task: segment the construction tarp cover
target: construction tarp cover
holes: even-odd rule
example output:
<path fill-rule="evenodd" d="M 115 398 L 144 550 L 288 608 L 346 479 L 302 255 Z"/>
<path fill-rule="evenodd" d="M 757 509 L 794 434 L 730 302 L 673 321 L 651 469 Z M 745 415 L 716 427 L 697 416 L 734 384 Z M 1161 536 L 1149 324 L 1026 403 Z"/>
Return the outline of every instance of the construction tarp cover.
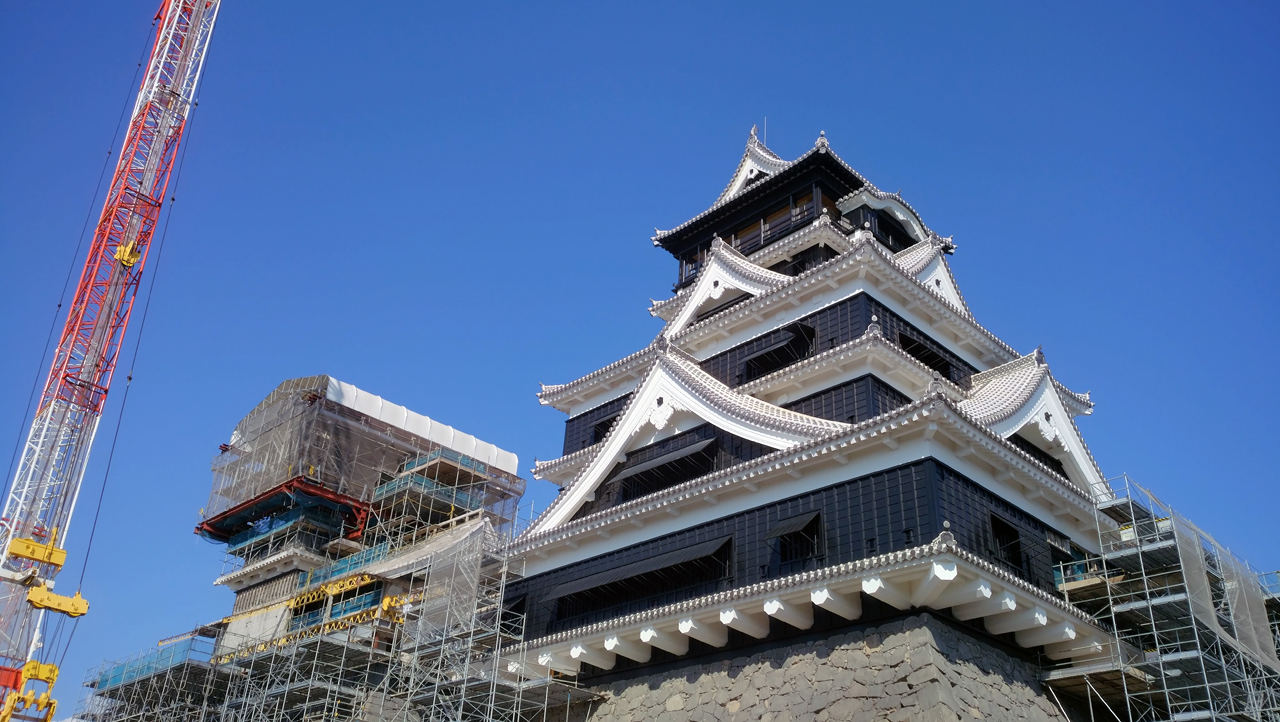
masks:
<path fill-rule="evenodd" d="M 206 521 L 259 498 L 293 479 L 302 478 L 340 496 L 359 502 L 369 502 L 378 484 L 397 474 L 407 461 L 445 448 L 469 460 L 469 464 L 495 481 L 505 480 L 517 498 L 523 490 L 523 482 L 517 477 L 518 458 L 514 454 L 345 383 L 324 375 L 293 379 L 281 384 L 236 426 L 230 441 L 213 461 L 213 489 L 202 516 Z"/>

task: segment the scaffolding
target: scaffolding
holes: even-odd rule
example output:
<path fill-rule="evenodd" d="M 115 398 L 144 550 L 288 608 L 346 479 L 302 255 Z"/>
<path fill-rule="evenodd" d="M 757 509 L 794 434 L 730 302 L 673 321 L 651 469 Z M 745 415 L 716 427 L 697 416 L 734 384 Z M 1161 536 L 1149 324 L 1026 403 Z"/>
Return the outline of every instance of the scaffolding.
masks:
<path fill-rule="evenodd" d="M 1100 554 L 1058 566 L 1058 586 L 1070 603 L 1093 614 L 1100 625 L 1111 630 L 1115 638 L 1091 659 L 1077 658 L 1073 664 L 1049 669 L 1044 678 L 1051 689 L 1085 699 L 1097 718 L 1131 722 L 1202 719 L 1280 721 L 1280 664 L 1276 651 L 1280 636 L 1280 584 L 1274 574 L 1263 575 L 1126 476 L 1111 482 L 1116 495 L 1097 504 Z"/>
<path fill-rule="evenodd" d="M 478 439 L 324 375 L 284 381 L 239 423 L 212 463 L 213 487 L 196 532 L 221 543 L 247 533 L 285 509 L 304 507 L 327 510 L 344 518 L 347 536 L 360 536 L 375 493 L 385 493 L 387 482 L 427 483 L 428 472 L 444 473 L 443 465 L 455 470 L 437 480 L 452 493 L 467 494 L 466 484 L 483 484 L 484 502 L 499 523 L 510 523 L 524 484 L 516 475 L 516 457 Z"/>
<path fill-rule="evenodd" d="M 594 696 L 559 678 L 530 678 L 525 660 L 501 650 L 517 647 L 524 633 L 524 613 L 502 606 L 506 585 L 522 575 L 522 562 L 507 551 L 520 526 L 517 506 L 525 482 L 492 462 L 505 462 L 501 450 L 393 406 L 321 376 L 285 382 L 244 419 L 213 462 L 214 490 L 197 532 L 226 546 L 226 563 L 220 580 L 238 592 L 231 615 L 127 659 L 107 663 L 89 673 L 78 717 L 96 722 L 183 720 L 217 722 L 300 722 L 340 720 L 523 722 L 544 717 L 547 706 Z"/>
<path fill-rule="evenodd" d="M 424 722 L 428 720 L 476 720 L 510 722 L 539 719 L 549 705 L 593 696 L 559 679 L 526 679 L 507 670 L 528 668 L 523 659 L 498 652 L 523 640 L 524 615 L 501 605 L 506 584 L 519 574 L 518 565 L 506 552 L 506 543 L 482 517 L 456 527 L 425 543 L 435 547 L 428 555 L 412 550 L 382 559 L 383 565 L 398 564 L 410 570 L 394 580 L 371 573 L 373 564 L 333 580 L 307 585 L 285 602 L 227 618 L 128 659 L 106 663 L 85 677 L 89 691 L 78 712 L 79 719 L 107 722 L 179 720 L 233 722 L 299 722 L 305 720 L 385 720 L 389 722 Z M 238 634 L 231 630 L 235 622 L 254 619 L 271 621 L 269 635 Z"/>

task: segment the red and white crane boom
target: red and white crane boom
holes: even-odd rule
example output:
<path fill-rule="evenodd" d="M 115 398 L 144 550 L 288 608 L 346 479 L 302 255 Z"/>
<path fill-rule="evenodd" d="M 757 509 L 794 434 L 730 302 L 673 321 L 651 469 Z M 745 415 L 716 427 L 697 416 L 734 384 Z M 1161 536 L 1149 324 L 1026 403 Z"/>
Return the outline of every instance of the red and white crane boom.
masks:
<path fill-rule="evenodd" d="M 54 594 L 53 581 L 66 559 L 65 545 L 90 451 L 110 386 L 174 165 L 177 150 L 195 100 L 195 94 L 221 0 L 164 0 L 158 13 L 155 42 L 91 246 L 54 355 L 53 360 L 0 521 L 0 695 L 8 688 L 0 721 L 33 705 L 51 719 L 53 703 L 46 694 L 37 699 L 32 692 L 22 693 L 26 682 L 35 679 L 51 686 L 57 672 L 38 632 L 46 612 L 80 616 L 89 606 L 81 597 Z"/>

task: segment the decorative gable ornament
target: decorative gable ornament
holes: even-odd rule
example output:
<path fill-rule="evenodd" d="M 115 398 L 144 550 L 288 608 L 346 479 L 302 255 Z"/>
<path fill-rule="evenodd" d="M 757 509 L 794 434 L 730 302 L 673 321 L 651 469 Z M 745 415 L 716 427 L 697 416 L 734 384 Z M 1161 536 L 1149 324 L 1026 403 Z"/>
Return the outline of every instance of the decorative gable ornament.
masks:
<path fill-rule="evenodd" d="M 677 298 L 679 306 L 662 332 L 662 337 L 672 337 L 696 323 L 697 315 L 709 307 L 714 308 L 711 302 L 735 297 L 725 295 L 732 291 L 757 296 L 770 292 L 792 281 L 790 276 L 762 268 L 752 262 L 717 236 L 712 242 L 710 253 L 692 288 Z"/>
<path fill-rule="evenodd" d="M 785 449 L 850 429 L 851 425 L 801 414 L 732 390 L 702 370 L 696 360 L 674 347 L 664 335 L 659 335 L 650 347 L 653 353 L 651 364 L 633 395 L 603 441 L 592 448 L 591 457 L 546 511 L 536 520 L 527 533 L 537 534 L 567 523 L 582 505 L 590 499 L 612 469 L 633 447 L 647 443 L 640 437 L 642 432 L 676 431 L 672 425 L 677 413 L 695 415 L 699 423 L 709 423 L 738 437 L 775 449 Z"/>
<path fill-rule="evenodd" d="M 766 177 L 775 175 L 791 164 L 778 156 L 760 141 L 757 135 L 757 127 L 753 125 L 750 132 L 746 148 L 732 179 L 717 199 L 715 205 L 720 205 L 739 194 L 747 188 Z"/>

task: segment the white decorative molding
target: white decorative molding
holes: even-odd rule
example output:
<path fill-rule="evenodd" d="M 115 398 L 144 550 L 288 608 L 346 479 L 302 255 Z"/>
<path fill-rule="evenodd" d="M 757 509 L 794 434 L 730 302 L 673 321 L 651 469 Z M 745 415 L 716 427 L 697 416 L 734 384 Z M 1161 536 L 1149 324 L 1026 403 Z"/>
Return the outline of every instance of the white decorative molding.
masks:
<path fill-rule="evenodd" d="M 753 252 L 748 258 L 750 262 L 762 267 L 768 267 L 783 261 L 789 261 L 795 255 L 816 245 L 824 245 L 830 247 L 839 254 L 847 252 L 852 246 L 852 242 L 846 234 L 834 225 L 829 215 L 823 214 L 811 223 L 790 233 L 779 240 Z"/>
<path fill-rule="evenodd" d="M 749 461 L 571 521 L 572 511 L 555 524 L 544 523 L 559 502 L 569 497 L 570 488 L 516 542 L 515 551 L 525 553 L 558 547 L 575 538 L 594 535 L 600 530 L 624 524 L 649 532 L 648 522 L 665 514 L 679 515 L 682 506 L 710 495 L 725 499 L 748 491 L 753 501 L 767 485 L 784 484 L 796 494 L 794 471 L 836 462 L 842 470 L 857 456 L 891 453 L 897 438 L 948 439 L 947 443 L 982 461 L 986 468 L 1002 468 L 999 481 L 982 474 L 970 477 L 1008 499 L 1020 496 L 1020 490 L 1032 490 L 1041 505 L 1045 522 L 1054 526 L 1056 516 L 1074 525 L 1066 529 L 1073 534 L 1094 524 L 1094 493 L 1056 473 L 966 413 L 941 392 L 857 425 Z M 1087 548 L 1091 546 L 1085 535 L 1072 538 Z M 840 478 L 849 478 L 848 472 L 841 472 Z"/>
<path fill-rule="evenodd" d="M 822 308 L 805 304 L 823 293 L 830 297 L 823 306 L 838 302 L 857 292 L 851 289 L 848 294 L 830 293 L 847 285 L 874 288 L 883 303 L 887 291 L 911 309 L 917 323 L 946 327 L 956 338 L 934 336 L 940 343 L 957 353 L 988 359 L 986 365 L 995 365 L 1019 358 L 1019 354 L 971 317 L 965 310 L 957 307 L 904 271 L 887 249 L 868 233 L 854 233 L 850 251 L 822 265 L 800 274 L 781 287 L 740 304 L 722 313 L 689 326 L 671 338 L 682 348 L 689 349 L 732 335 L 742 327 L 758 331 L 753 337 L 776 327 L 777 323 L 762 324 L 761 319 L 808 313 Z"/>
<path fill-rule="evenodd" d="M 929 242 L 935 235 L 926 228 L 913 208 L 896 193 L 889 193 L 870 186 L 837 200 L 836 206 L 846 214 L 863 205 L 878 210 L 888 210 L 917 242 Z"/>
<path fill-rule="evenodd" d="M 722 240 L 716 237 L 712 243 L 708 258 L 691 289 L 677 297 L 680 301 L 679 307 L 661 333 L 669 339 L 689 325 L 711 302 L 723 298 L 726 292 L 732 290 L 755 296 L 771 291 L 789 282 L 791 277 L 761 268 L 750 261 Z"/>
<path fill-rule="evenodd" d="M 842 381 L 848 374 L 841 371 L 847 366 L 857 367 L 874 364 L 874 371 L 882 380 L 907 379 L 918 392 L 907 394 L 916 400 L 928 393 L 936 375 L 935 371 L 884 338 L 878 324 L 873 324 L 862 336 L 734 388 L 741 393 L 766 398 L 784 389 L 795 389 L 794 393 L 788 393 L 788 400 L 799 398 Z M 938 390 L 943 391 L 954 401 L 959 402 L 967 398 L 967 393 L 948 379 L 938 379 Z M 779 400 L 774 403 L 786 403 Z"/>
<path fill-rule="evenodd" d="M 534 639 L 501 650 L 502 657 L 515 661 L 535 656 L 545 660 L 586 658 L 597 653 L 601 661 L 609 662 L 614 649 L 626 648 L 633 658 L 648 657 L 652 645 L 681 656 L 688 653 L 690 637 L 714 646 L 724 646 L 728 626 L 758 638 L 768 634 L 767 617 L 774 617 L 798 629 L 808 629 L 813 623 L 813 606 L 822 606 L 850 620 L 861 616 L 861 594 L 875 595 L 897 609 L 951 609 L 959 619 L 980 619 L 995 633 L 1014 632 L 1016 643 L 1025 648 L 1044 647 L 1049 658 L 1085 660 L 1098 656 L 1113 639 L 1093 623 L 1089 614 L 961 548 L 947 531 L 930 544 L 750 585 Z"/>
<path fill-rule="evenodd" d="M 646 428 L 662 431 L 676 411 L 685 411 L 734 435 L 774 449 L 783 449 L 851 428 L 848 424 L 825 420 L 786 410 L 752 397 L 735 392 L 701 370 L 696 361 L 670 345 L 661 334 L 655 341 L 652 364 L 605 439 L 595 446 L 591 458 L 546 511 L 531 525 L 530 534 L 544 532 L 568 521 L 600 484 L 620 457 L 624 456 L 633 437 Z"/>

